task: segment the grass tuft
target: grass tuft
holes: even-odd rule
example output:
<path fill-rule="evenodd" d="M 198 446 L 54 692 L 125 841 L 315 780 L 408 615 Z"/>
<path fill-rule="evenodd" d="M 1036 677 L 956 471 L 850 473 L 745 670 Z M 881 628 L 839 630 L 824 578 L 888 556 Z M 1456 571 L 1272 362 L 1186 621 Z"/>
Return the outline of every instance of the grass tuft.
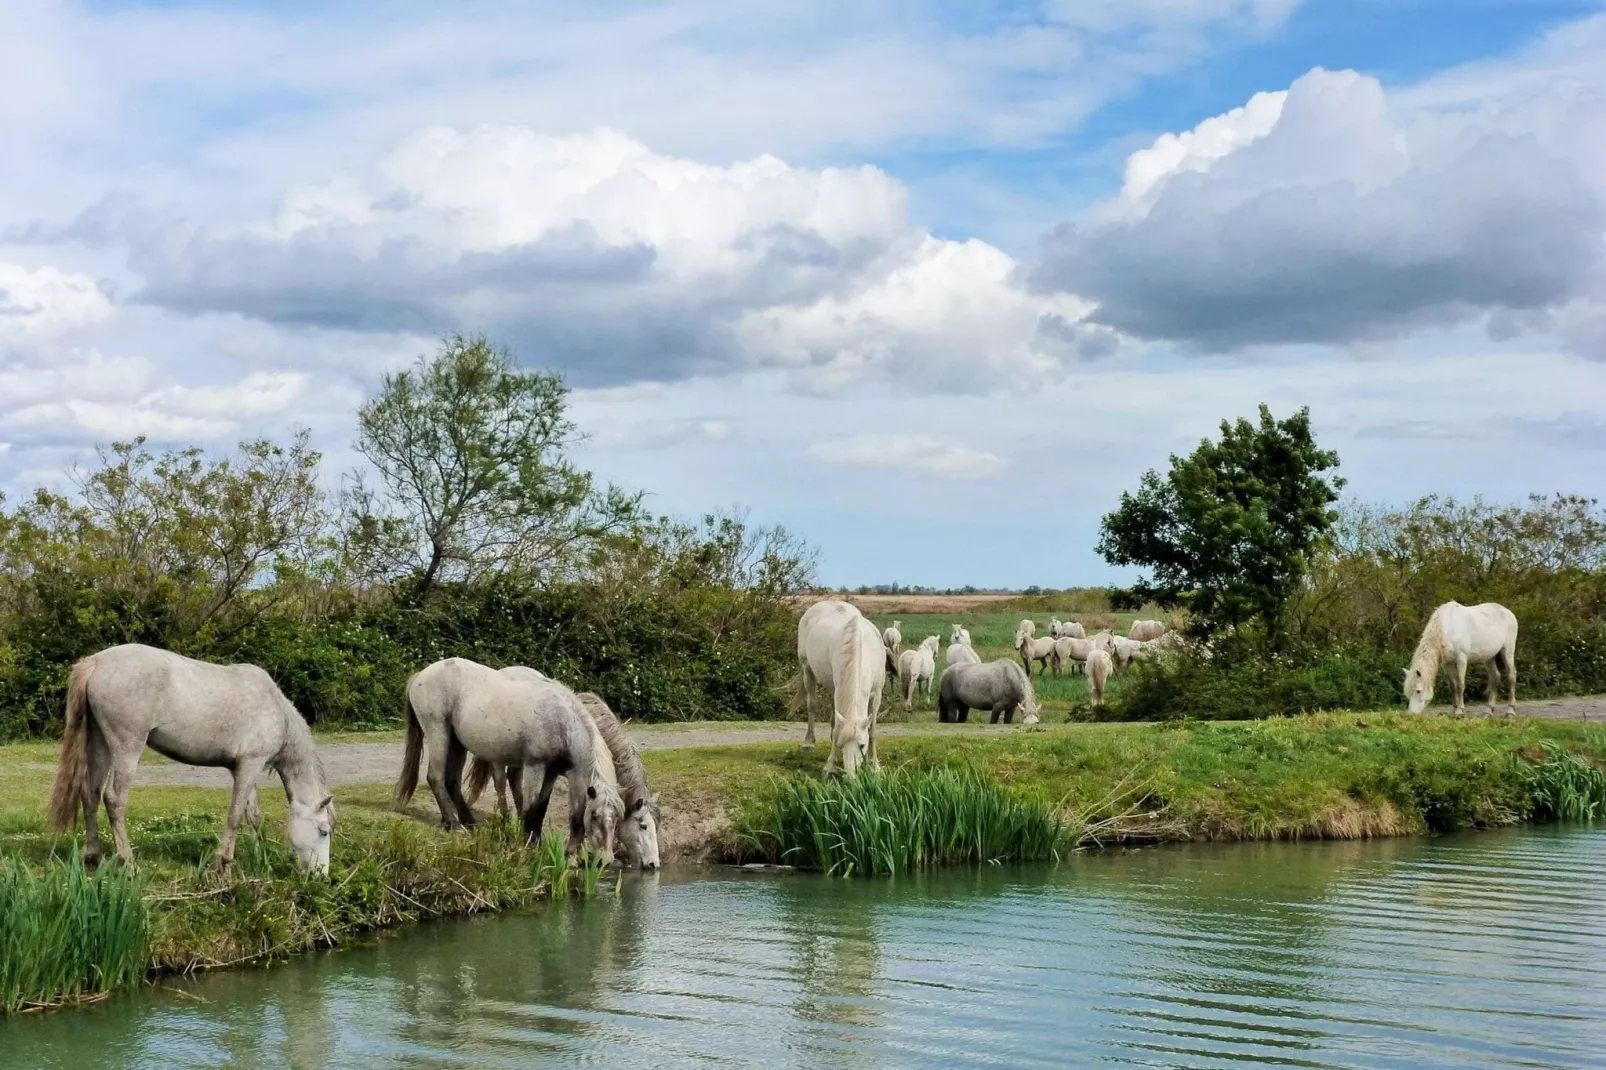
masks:
<path fill-rule="evenodd" d="M 1548 820 L 1590 822 L 1606 814 L 1606 774 L 1585 759 L 1548 739 L 1539 746 L 1546 760 L 1536 763 L 1519 760 L 1519 772 L 1532 797 L 1532 816 L 1534 820 Z"/>
<path fill-rule="evenodd" d="M 767 797 L 744 808 L 740 821 L 741 841 L 746 851 L 757 857 L 841 876 L 891 874 L 935 865 L 1055 859 L 1075 842 L 1077 834 L 1041 802 L 1008 791 L 971 767 L 952 766 L 929 769 L 904 769 L 882 773 L 867 770 L 852 778 L 822 780 L 795 776 L 775 781 Z"/>
<path fill-rule="evenodd" d="M 0 858 L 0 1009 L 7 1013 L 93 998 L 140 981 L 146 974 L 150 930 L 139 879 L 123 868 L 107 864 L 95 873 L 87 872 L 75 853 L 68 862 L 53 861 L 37 874 L 19 860 Z"/>

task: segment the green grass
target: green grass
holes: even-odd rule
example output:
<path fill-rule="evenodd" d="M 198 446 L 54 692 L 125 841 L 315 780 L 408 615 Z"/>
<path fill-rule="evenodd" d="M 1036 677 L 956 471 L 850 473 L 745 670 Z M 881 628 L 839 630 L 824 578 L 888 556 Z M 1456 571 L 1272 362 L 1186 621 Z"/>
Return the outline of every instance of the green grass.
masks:
<path fill-rule="evenodd" d="M 969 863 L 1056 859 L 1074 844 L 1076 836 L 1052 808 L 1037 800 L 1015 795 L 973 769 L 962 767 L 866 772 L 852 779 L 819 780 L 799 775 L 776 781 L 764 797 L 744 807 L 739 825 L 741 845 L 746 855 L 836 875 L 886 875 L 933 866 Z"/>
<path fill-rule="evenodd" d="M 133 875 L 109 867 L 89 874 L 75 856 L 64 863 L 54 863 L 37 872 L 19 860 L 0 857 L 0 1012 L 8 1013 L 96 996 L 135 984 L 145 976 L 149 942 L 149 923 L 140 881 Z"/>

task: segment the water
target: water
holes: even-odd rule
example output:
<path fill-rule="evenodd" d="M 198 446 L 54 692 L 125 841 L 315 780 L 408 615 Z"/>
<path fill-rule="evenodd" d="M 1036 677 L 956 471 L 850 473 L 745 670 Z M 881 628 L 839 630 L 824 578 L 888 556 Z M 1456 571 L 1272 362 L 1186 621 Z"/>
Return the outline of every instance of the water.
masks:
<path fill-rule="evenodd" d="M 543 915 L 447 924 L 281 967 L 219 974 L 77 1011 L 0 1023 L 0 1067 L 179 1066 L 513 1067 L 533 1064 L 839 1066 L 1188 1066 L 1409 1067 L 1606 1066 L 1606 831 L 1527 830 L 1424 841 L 1170 848 L 1080 856 L 1057 868 L 991 869 L 892 881 L 832 881 L 811 877 L 717 873 L 631 880 L 618 902 L 562 905 Z"/>

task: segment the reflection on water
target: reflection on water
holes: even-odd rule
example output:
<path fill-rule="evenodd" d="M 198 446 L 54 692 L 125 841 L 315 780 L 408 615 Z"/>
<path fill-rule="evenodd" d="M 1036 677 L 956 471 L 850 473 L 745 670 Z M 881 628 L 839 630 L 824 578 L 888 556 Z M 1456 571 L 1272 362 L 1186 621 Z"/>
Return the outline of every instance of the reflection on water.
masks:
<path fill-rule="evenodd" d="M 1057 868 L 967 871 L 888 881 L 831 881 L 805 876 L 669 875 L 629 880 L 619 902 L 559 905 L 543 915 L 448 924 L 274 969 L 220 974 L 81 1011 L 0 1023 L 0 1065 L 21 1066 L 523 1066 L 543 1062 L 678 1066 L 724 1062 L 769 1066 L 1071 1065 L 1393 1067 L 1606 1066 L 1606 832 L 1532 830 L 1425 841 L 1171 848 L 1081 856 Z"/>

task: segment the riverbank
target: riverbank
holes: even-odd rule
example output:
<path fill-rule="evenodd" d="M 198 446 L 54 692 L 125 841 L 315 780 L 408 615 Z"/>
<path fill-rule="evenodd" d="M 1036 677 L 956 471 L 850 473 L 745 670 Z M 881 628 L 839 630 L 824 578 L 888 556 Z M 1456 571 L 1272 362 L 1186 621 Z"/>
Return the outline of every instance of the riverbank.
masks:
<path fill-rule="evenodd" d="M 1606 762 L 1606 726 L 1532 719 L 1496 720 L 1380 714 L 1333 714 L 1245 723 L 1056 725 L 999 732 L 963 731 L 886 735 L 880 745 L 886 767 L 968 765 L 1065 815 L 1085 845 L 1192 840 L 1347 838 L 1391 836 L 1518 823 L 1536 814 L 1529 772 L 1559 748 L 1595 763 Z M 540 849 L 523 848 L 508 826 L 492 824 L 472 834 L 448 835 L 433 827 L 432 802 L 422 797 L 403 815 L 390 810 L 387 783 L 351 783 L 334 788 L 339 817 L 329 881 L 296 878 L 279 843 L 284 796 L 275 788 L 261 792 L 268 838 L 244 837 L 235 871 L 221 876 L 206 868 L 227 800 L 224 790 L 150 785 L 134 788 L 128 817 L 150 917 L 150 969 L 158 973 L 230 966 L 344 944 L 370 931 L 445 916 L 531 907 L 545 898 L 556 875 Z M 682 862 L 731 858 L 742 854 L 736 831 L 742 804 L 760 798 L 778 776 L 818 776 L 826 749 L 806 751 L 791 741 L 647 750 L 649 778 L 661 794 L 665 856 Z M 0 854 L 38 868 L 71 852 L 73 841 L 46 836 L 39 817 L 49 783 L 51 746 L 32 744 L 0 748 Z"/>

